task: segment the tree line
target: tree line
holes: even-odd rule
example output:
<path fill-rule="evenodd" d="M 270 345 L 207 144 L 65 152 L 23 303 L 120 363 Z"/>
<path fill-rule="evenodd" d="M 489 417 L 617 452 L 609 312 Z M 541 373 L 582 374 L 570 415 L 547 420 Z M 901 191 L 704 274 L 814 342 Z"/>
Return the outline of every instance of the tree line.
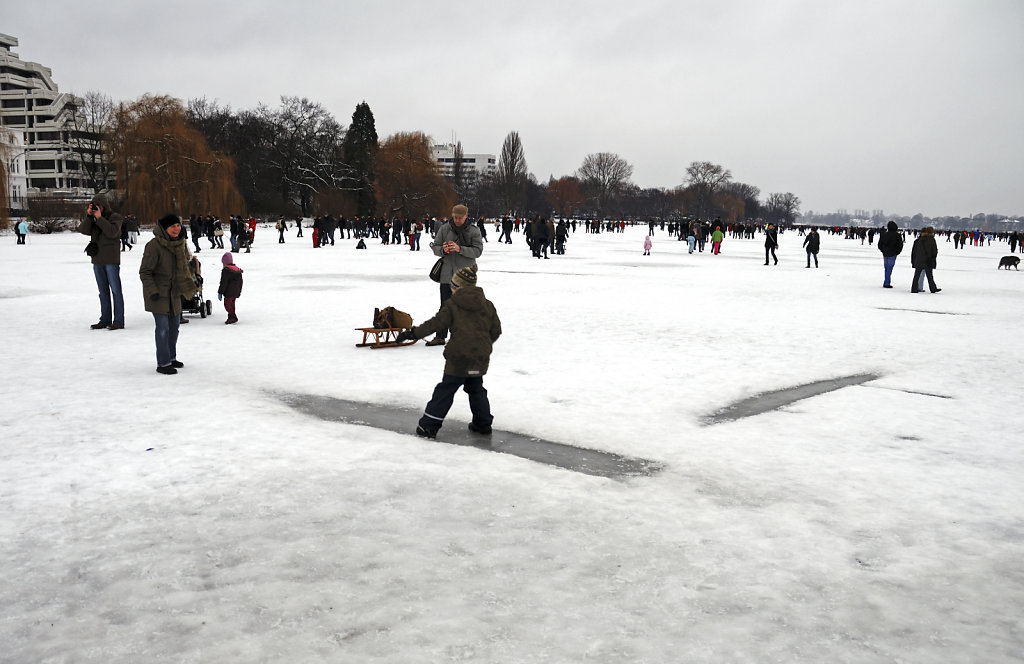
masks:
<path fill-rule="evenodd" d="M 522 140 L 515 130 L 506 135 L 495 170 L 481 174 L 464 166 L 462 144 L 456 143 L 452 173 L 442 176 L 432 157 L 432 139 L 421 132 L 398 132 L 380 140 L 372 111 L 365 101 L 357 105 L 346 127 L 321 105 L 306 98 L 281 96 L 279 105 L 236 111 L 203 98 L 184 102 L 169 96 L 145 95 L 134 101 L 117 103 L 99 92 L 88 92 L 75 109 L 67 132 L 87 182 L 96 192 L 110 189 L 113 181 L 122 208 L 143 219 L 155 219 L 169 210 L 179 213 L 320 215 L 415 217 L 444 215 L 457 200 L 468 204 L 476 215 L 492 217 L 504 215 L 609 218 L 720 218 L 726 222 L 751 218 L 790 224 L 799 214 L 800 199 L 791 193 L 770 193 L 762 199 L 758 187 L 734 181 L 728 168 L 706 161 L 693 161 L 675 188 L 641 188 L 632 181 L 633 166 L 616 153 L 600 152 L 587 155 L 574 173 L 540 182 L 529 172 Z"/>

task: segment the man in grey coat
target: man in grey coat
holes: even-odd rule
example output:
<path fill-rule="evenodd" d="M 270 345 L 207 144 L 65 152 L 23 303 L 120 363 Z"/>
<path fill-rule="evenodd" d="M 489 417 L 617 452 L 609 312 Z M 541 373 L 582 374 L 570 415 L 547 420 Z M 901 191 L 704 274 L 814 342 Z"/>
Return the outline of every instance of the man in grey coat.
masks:
<path fill-rule="evenodd" d="M 468 209 L 465 205 L 459 204 L 453 207 L 451 220 L 441 225 L 430 245 L 434 255 L 443 258 L 443 263 L 440 278 L 440 301 L 441 307 L 451 297 L 452 292 L 450 283 L 454 274 L 464 267 L 476 266 L 476 260 L 483 252 L 483 242 L 479 229 L 473 224 L 467 224 Z M 433 339 L 424 345 L 430 346 L 444 345 L 448 332 L 446 328 L 438 331 Z"/>

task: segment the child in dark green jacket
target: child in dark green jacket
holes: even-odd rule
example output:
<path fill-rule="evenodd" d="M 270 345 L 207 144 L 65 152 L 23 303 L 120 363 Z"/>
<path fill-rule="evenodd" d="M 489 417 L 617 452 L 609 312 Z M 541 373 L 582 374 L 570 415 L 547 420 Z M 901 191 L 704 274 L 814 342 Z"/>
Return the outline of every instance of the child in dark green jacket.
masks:
<path fill-rule="evenodd" d="M 436 315 L 424 323 L 401 333 L 398 337 L 399 341 L 419 339 L 447 328 L 451 331 L 451 337 L 445 347 L 446 364 L 441 382 L 436 386 L 416 429 L 418 435 L 429 438 L 435 437 L 452 405 L 455 394 L 461 386 L 468 395 L 473 418 L 468 427 L 472 432 L 490 436 L 493 418 L 482 377 L 487 371 L 493 344 L 501 334 L 501 325 L 495 308 L 477 285 L 477 269 L 474 265 L 459 270 L 451 277 L 452 295 L 444 304 Z"/>

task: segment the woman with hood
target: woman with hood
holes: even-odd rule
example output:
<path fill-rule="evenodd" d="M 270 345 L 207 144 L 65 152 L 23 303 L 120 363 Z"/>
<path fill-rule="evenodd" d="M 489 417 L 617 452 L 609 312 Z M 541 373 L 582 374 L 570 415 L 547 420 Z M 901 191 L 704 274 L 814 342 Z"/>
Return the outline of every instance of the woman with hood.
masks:
<path fill-rule="evenodd" d="M 233 324 L 238 322 L 235 307 L 235 301 L 240 296 L 243 284 L 243 270 L 233 263 L 233 258 L 231 252 L 225 252 L 222 257 L 223 267 L 218 292 L 218 299 L 223 301 L 228 317 L 224 324 Z"/>
<path fill-rule="evenodd" d="M 933 227 L 928 226 L 922 229 L 919 236 L 913 244 L 911 257 L 912 265 L 915 269 L 911 292 L 915 293 L 920 292 L 923 287 L 921 281 L 922 273 L 927 279 L 930 293 L 936 293 L 942 290 L 936 286 L 933 276 L 933 271 L 936 267 L 937 259 L 937 245 L 935 241 Z"/>
<path fill-rule="evenodd" d="M 177 369 L 185 366 L 176 358 L 176 345 L 182 306 L 182 298 L 191 299 L 196 291 L 196 284 L 189 267 L 191 257 L 183 236 L 180 219 L 176 215 L 166 214 L 154 227 L 154 237 L 145 247 L 139 272 L 142 283 L 146 310 L 154 316 L 157 365 L 157 372 L 164 374 L 177 374 Z"/>

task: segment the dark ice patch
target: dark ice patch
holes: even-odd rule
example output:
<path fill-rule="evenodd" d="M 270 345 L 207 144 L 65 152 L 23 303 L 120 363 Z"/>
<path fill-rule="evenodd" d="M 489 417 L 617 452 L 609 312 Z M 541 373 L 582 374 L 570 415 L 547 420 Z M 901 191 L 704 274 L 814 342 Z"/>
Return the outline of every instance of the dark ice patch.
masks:
<path fill-rule="evenodd" d="M 702 418 L 702 423 L 706 426 L 750 417 L 772 411 L 802 400 L 854 385 L 859 385 L 880 378 L 880 374 L 866 373 L 819 381 L 768 392 L 760 393 L 733 403 L 718 411 Z"/>
<path fill-rule="evenodd" d="M 657 462 L 562 444 L 519 433 L 494 429 L 490 437 L 474 434 L 467 429 L 467 423 L 446 419 L 445 424 L 439 433 L 436 442 L 475 447 L 479 449 L 507 454 L 584 474 L 615 479 L 637 476 L 650 476 L 662 471 L 663 465 Z M 416 423 L 421 415 L 421 411 L 393 406 L 351 401 L 319 395 L 290 393 L 275 393 L 276 400 L 283 402 L 299 412 L 328 421 L 372 427 L 414 436 Z"/>
<path fill-rule="evenodd" d="M 891 307 L 877 307 L 875 309 L 891 311 L 900 311 L 918 313 L 922 313 L 940 315 L 963 316 L 970 315 L 966 313 L 950 312 L 910 309 L 905 308 Z"/>
<path fill-rule="evenodd" d="M 286 278 L 305 280 L 369 281 L 382 283 L 387 282 L 415 282 L 422 281 L 422 277 L 415 275 L 402 275 L 398 274 L 378 275 L 358 274 L 323 273 L 319 274 L 298 274 L 286 275 Z"/>

